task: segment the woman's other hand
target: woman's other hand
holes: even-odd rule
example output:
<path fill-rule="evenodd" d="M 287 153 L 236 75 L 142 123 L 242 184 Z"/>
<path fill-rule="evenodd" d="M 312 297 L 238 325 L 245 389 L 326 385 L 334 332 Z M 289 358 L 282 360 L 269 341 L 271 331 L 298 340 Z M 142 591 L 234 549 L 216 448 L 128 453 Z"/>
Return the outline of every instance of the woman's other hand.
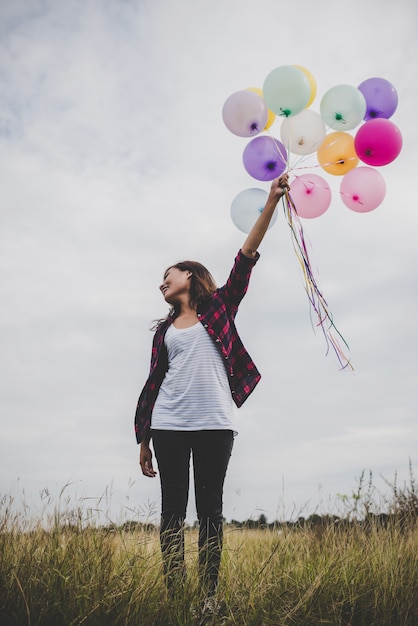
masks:
<path fill-rule="evenodd" d="M 139 461 L 143 475 L 149 477 L 155 477 L 157 473 L 153 468 L 152 457 L 152 452 L 147 442 L 143 441 L 140 445 L 140 456 Z"/>

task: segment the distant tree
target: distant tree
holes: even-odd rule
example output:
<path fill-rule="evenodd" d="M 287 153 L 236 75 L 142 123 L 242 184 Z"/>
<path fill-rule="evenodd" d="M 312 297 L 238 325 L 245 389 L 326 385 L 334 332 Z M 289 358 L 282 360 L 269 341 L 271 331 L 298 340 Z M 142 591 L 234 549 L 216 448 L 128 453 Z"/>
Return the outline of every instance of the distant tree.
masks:
<path fill-rule="evenodd" d="M 265 529 L 267 526 L 267 517 L 263 514 L 261 514 L 258 521 L 258 526 L 263 529 Z"/>

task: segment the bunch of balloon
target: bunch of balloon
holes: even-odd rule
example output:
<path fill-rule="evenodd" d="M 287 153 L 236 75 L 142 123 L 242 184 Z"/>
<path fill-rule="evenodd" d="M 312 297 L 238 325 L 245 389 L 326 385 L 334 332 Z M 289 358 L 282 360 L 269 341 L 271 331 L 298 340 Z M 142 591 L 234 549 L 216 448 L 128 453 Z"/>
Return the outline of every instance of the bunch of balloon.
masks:
<path fill-rule="evenodd" d="M 382 78 L 370 78 L 357 86 L 339 84 L 329 89 L 321 98 L 318 113 L 310 108 L 317 95 L 316 80 L 308 69 L 299 65 L 276 66 L 265 78 L 262 89 L 253 87 L 233 93 L 225 102 L 222 113 L 224 123 L 233 134 L 249 139 L 243 151 L 242 162 L 247 173 L 258 181 L 267 182 L 276 178 L 285 171 L 294 175 L 283 201 L 286 217 L 290 226 L 295 250 L 304 274 L 306 291 L 318 318 L 318 322 L 344 368 L 350 365 L 332 331 L 336 332 L 343 341 L 337 330 L 313 275 L 300 219 L 318 218 L 327 211 L 332 201 L 332 188 L 322 175 L 299 171 L 320 167 L 326 174 L 341 178 L 339 194 L 346 207 L 358 213 L 365 213 L 378 207 L 385 197 L 386 187 L 383 177 L 375 168 L 388 164 L 398 156 L 402 147 L 402 136 L 396 125 L 389 119 L 397 109 L 398 99 L 396 90 L 390 82 Z M 240 192 L 232 202 L 231 217 L 236 227 L 245 232 L 249 231 L 263 208 L 267 195 L 263 189 L 251 188 Z M 278 120 L 280 124 L 279 133 L 273 133 L 272 129 Z M 313 165 L 308 162 L 309 157 L 317 157 Z"/>
<path fill-rule="evenodd" d="M 384 78 L 369 78 L 356 87 L 342 83 L 331 88 L 322 96 L 318 113 L 310 108 L 317 95 L 316 81 L 309 70 L 299 65 L 278 66 L 268 74 L 261 88 L 252 87 L 233 93 L 225 102 L 222 113 L 225 125 L 233 134 L 250 139 L 243 151 L 242 162 L 247 173 L 256 180 L 264 182 L 271 181 L 285 171 L 294 174 L 290 189 L 298 217 L 311 219 L 321 216 L 331 205 L 331 189 L 327 181 L 318 174 L 299 174 L 299 170 L 319 167 L 327 174 L 342 178 L 339 191 L 343 203 L 352 210 L 363 214 L 378 207 L 385 197 L 386 187 L 382 175 L 373 168 L 388 164 L 399 155 L 402 145 L 402 136 L 396 125 L 389 119 L 397 109 L 398 99 L 395 87 Z M 238 228 L 249 228 L 247 195 L 241 191 L 239 198 L 244 204 L 243 213 L 245 225 L 241 223 L 238 199 L 234 203 L 233 221 Z M 273 134 L 271 130 L 276 121 L 280 121 L 279 133 Z M 257 217 L 260 207 L 254 202 L 253 219 Z M 308 166 L 308 156 L 316 156 L 317 162 Z M 251 188 L 248 195 L 254 197 Z M 361 161 L 366 167 L 359 167 Z"/>

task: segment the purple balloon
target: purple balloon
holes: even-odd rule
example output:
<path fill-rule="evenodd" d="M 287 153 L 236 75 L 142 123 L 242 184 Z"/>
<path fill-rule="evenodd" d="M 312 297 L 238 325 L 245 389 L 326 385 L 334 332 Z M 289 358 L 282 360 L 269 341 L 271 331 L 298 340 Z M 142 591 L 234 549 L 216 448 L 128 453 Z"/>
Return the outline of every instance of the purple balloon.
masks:
<path fill-rule="evenodd" d="M 287 153 L 284 144 L 279 140 L 269 136 L 260 136 L 251 140 L 247 145 L 243 153 L 243 164 L 248 173 L 254 178 L 261 181 L 269 181 L 281 175 L 286 168 L 287 162 Z"/>
<path fill-rule="evenodd" d="M 390 118 L 396 110 L 398 103 L 398 95 L 396 89 L 390 82 L 385 79 L 376 77 L 377 78 L 370 78 L 362 82 L 358 87 L 365 98 L 367 107 L 364 120 L 370 120 L 376 118 Z"/>

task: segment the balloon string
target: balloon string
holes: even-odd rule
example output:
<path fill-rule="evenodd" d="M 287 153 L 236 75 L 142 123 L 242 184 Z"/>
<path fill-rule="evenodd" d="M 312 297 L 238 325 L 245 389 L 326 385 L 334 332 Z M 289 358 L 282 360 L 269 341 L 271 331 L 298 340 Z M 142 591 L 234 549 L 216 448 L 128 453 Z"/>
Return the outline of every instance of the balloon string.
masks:
<path fill-rule="evenodd" d="M 345 346 L 349 351 L 349 346 L 341 334 L 336 327 L 326 301 L 318 286 L 313 273 L 302 226 L 294 203 L 288 191 L 283 197 L 284 210 L 286 219 L 291 230 L 292 239 L 292 243 L 303 274 L 305 284 L 305 288 L 311 307 L 311 313 L 314 312 L 317 318 L 316 325 L 320 327 L 323 333 L 326 343 L 326 354 L 328 354 L 331 346 L 336 355 L 341 368 L 344 369 L 348 367 L 354 370 L 349 358 L 345 355 L 344 350 L 340 344 L 340 339 Z"/>
<path fill-rule="evenodd" d="M 322 167 L 341 164 L 341 160 L 338 160 L 334 161 L 321 164 L 311 164 L 303 166 L 298 166 L 291 169 L 309 169 Z M 357 158 L 355 157 L 349 157 L 344 160 L 346 161 L 353 161 Z"/>
<path fill-rule="evenodd" d="M 334 324 L 328 305 L 317 284 L 313 273 L 302 226 L 294 202 L 287 190 L 283 200 L 285 215 L 292 234 L 292 243 L 304 277 L 305 288 L 311 307 L 311 322 L 313 326 L 312 311 L 316 314 L 317 320 L 316 325 L 321 328 L 326 342 L 326 355 L 328 355 L 331 346 L 342 369 L 349 367 L 353 372 L 354 368 L 340 345 L 339 338 L 349 351 L 349 346 Z M 297 169 L 307 169 L 307 166 L 301 166 L 307 155 L 298 158 L 291 168 L 290 163 L 290 148 L 291 138 L 289 138 L 289 145 L 285 148 L 286 154 L 283 156 L 280 144 L 268 131 L 270 136 L 282 161 L 286 162 L 288 172 Z M 332 332 L 333 328 L 337 336 Z"/>

